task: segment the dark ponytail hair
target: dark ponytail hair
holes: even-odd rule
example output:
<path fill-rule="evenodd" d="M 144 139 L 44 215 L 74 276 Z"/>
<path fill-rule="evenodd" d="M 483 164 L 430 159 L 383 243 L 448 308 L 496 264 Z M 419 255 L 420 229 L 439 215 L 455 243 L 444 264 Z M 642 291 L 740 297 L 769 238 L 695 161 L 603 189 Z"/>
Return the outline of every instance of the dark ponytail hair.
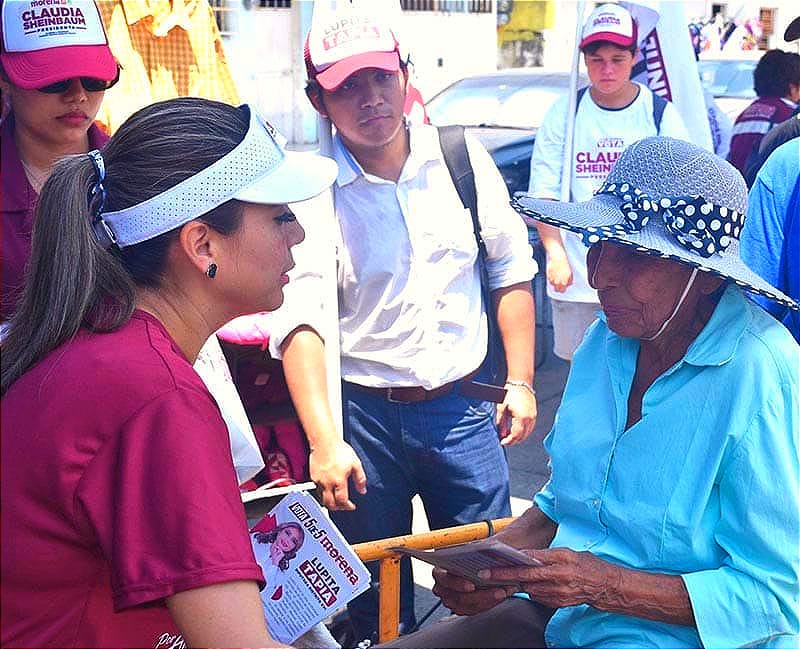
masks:
<path fill-rule="evenodd" d="M 96 180 L 94 165 L 87 155 L 70 156 L 58 162 L 42 190 L 37 206 L 30 259 L 25 286 L 2 347 L 2 395 L 23 374 L 49 352 L 74 337 L 82 326 L 99 332 L 116 330 L 129 320 L 135 305 L 136 287 L 159 288 L 165 276 L 168 250 L 180 231 L 180 227 L 145 242 L 121 249 L 114 246 L 107 250 L 98 243 L 92 230 L 88 196 Z M 250 124 L 247 112 L 226 104 L 198 98 L 180 98 L 149 105 L 128 118 L 102 150 L 107 174 L 104 183 L 107 193 L 105 211 L 115 211 L 135 205 L 166 190 L 214 163 L 242 141 Z M 234 233 L 241 223 L 242 205 L 233 199 L 198 218 L 222 234 Z"/>

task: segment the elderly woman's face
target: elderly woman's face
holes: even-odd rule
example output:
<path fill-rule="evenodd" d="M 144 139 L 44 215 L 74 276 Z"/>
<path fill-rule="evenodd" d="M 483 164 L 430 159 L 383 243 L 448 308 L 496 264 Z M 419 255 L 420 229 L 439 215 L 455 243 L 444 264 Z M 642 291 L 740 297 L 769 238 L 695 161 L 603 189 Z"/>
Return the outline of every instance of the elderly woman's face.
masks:
<path fill-rule="evenodd" d="M 672 313 L 686 286 L 692 271 L 688 266 L 674 261 L 635 252 L 631 248 L 610 242 L 601 242 L 591 247 L 587 254 L 587 276 L 592 287 L 596 289 L 610 329 L 622 337 L 647 338 L 656 334 L 664 322 Z"/>

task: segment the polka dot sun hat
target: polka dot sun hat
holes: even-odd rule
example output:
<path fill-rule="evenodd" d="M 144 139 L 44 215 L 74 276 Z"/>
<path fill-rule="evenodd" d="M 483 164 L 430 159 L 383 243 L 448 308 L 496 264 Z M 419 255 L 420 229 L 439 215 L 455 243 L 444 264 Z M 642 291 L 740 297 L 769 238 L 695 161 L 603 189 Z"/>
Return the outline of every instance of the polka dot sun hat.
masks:
<path fill-rule="evenodd" d="M 677 261 L 734 282 L 744 290 L 766 297 L 790 308 L 800 309 L 800 305 L 765 281 L 748 268 L 739 256 L 739 237 L 745 222 L 748 195 L 744 179 L 734 167 L 714 154 L 685 141 L 664 137 L 650 137 L 634 143 L 621 154 L 603 185 L 589 201 L 570 203 L 531 198 L 523 193 L 516 195 L 511 204 L 524 216 L 580 234 L 586 246 L 606 240 L 628 246 L 639 252 Z"/>

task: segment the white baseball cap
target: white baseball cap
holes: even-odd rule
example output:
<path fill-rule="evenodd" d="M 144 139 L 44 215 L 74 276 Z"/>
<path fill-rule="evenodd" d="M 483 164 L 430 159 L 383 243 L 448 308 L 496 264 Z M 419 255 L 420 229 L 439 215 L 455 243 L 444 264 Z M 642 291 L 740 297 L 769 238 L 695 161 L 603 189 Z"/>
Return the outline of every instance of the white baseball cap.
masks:
<path fill-rule="evenodd" d="M 118 72 L 117 63 L 110 49 L 99 11 L 93 0 L 2 0 L 2 49 L 0 59 L 8 77 L 14 85 L 29 90 L 43 87 L 65 79 L 80 77 L 90 77 L 108 81 L 114 80 Z"/>
<path fill-rule="evenodd" d="M 594 42 L 602 41 L 609 42 L 627 48 L 637 44 L 638 35 L 637 25 L 629 11 L 620 5 L 611 3 L 599 5 L 591 14 L 584 25 L 579 48 L 583 50 L 588 45 Z"/>
<path fill-rule="evenodd" d="M 398 43 L 391 29 L 378 18 L 352 10 L 332 13 L 330 18 L 312 26 L 306 38 L 304 54 L 309 79 L 315 79 L 325 90 L 334 90 L 351 74 L 365 68 L 376 68 L 393 72 L 400 68 L 400 60 Z"/>

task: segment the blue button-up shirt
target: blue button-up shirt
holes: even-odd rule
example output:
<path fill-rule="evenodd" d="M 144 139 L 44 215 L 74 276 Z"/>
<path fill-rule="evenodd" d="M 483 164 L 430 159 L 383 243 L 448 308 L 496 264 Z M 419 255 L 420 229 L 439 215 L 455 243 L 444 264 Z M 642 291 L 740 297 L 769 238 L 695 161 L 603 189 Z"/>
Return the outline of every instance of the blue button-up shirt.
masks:
<path fill-rule="evenodd" d="M 798 549 L 800 542 L 798 512 L 798 406 L 800 349 L 785 328 L 744 298 L 737 288 L 729 285 L 705 328 L 690 346 L 684 358 L 655 381 L 643 396 L 641 420 L 625 431 L 628 396 L 634 376 L 639 340 L 620 337 L 609 330 L 603 317 L 592 325 L 576 354 L 555 424 L 545 443 L 551 458 L 552 478 L 534 498 L 539 508 L 559 525 L 551 546 L 587 551 L 628 568 L 683 576 L 697 623 L 697 629 L 609 613 L 584 605 L 559 609 L 550 621 L 545 634 L 549 646 L 681 647 L 796 646 L 798 630 Z"/>

